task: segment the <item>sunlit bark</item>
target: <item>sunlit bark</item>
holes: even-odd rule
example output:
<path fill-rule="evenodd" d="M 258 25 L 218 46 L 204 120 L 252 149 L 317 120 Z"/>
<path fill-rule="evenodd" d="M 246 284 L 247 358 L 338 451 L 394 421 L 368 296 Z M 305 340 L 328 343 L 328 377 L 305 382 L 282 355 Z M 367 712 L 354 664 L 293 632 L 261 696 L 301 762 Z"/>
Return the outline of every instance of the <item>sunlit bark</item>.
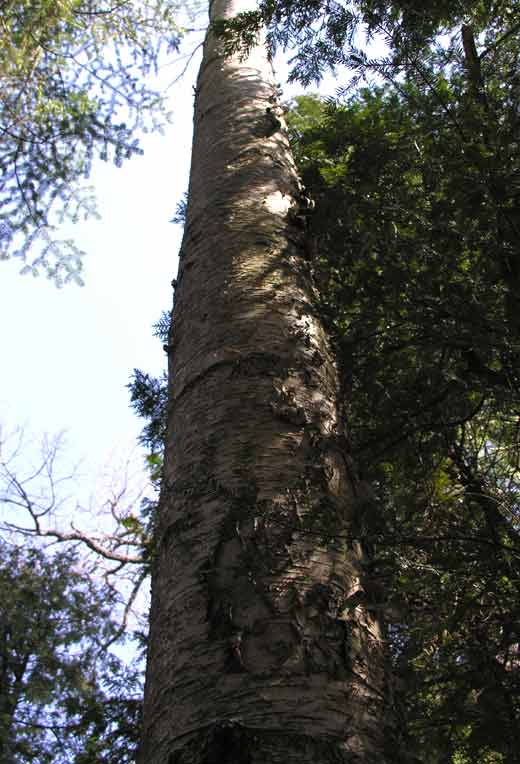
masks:
<path fill-rule="evenodd" d="M 304 243 L 308 206 L 289 149 L 271 67 L 261 45 L 244 60 L 223 57 L 220 43 L 208 36 L 196 91 L 194 144 L 187 215 L 170 343 L 170 409 L 154 577 L 141 764 L 295 763 L 388 761 L 390 717 L 379 623 L 369 607 L 362 575 L 363 553 L 353 531 L 355 515 L 366 499 L 355 477 L 337 409 L 338 380 L 327 338 L 316 312 Z M 237 4 L 218 0 L 212 6 L 213 18 L 237 14 Z"/>

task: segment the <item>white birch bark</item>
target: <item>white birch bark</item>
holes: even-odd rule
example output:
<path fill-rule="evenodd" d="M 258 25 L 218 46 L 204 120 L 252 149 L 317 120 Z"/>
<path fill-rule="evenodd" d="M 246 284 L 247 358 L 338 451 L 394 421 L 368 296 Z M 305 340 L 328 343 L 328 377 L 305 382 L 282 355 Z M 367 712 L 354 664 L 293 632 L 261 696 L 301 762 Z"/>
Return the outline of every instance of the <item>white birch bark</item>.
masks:
<path fill-rule="evenodd" d="M 255 48 L 246 60 L 223 58 L 221 44 L 208 36 L 196 90 L 195 127 L 187 220 L 182 248 L 169 352 L 170 408 L 154 577 L 141 764 L 245 764 L 391 761 L 383 751 L 390 718 L 385 691 L 384 660 L 378 621 L 363 604 L 362 550 L 352 535 L 352 521 L 361 500 L 337 412 L 338 378 L 327 339 L 315 311 L 304 245 L 304 200 L 281 117 L 272 70 L 262 45 Z M 211 18 L 231 16 L 244 9 L 236 2 L 214 0 Z"/>

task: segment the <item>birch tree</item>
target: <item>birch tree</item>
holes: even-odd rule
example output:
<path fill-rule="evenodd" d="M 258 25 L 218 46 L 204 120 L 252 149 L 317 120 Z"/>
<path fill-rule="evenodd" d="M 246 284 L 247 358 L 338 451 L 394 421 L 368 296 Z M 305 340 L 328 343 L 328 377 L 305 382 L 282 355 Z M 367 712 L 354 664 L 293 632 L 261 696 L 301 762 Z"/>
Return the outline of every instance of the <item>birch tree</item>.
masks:
<path fill-rule="evenodd" d="M 164 472 L 156 541 L 141 764 L 188 764 L 216 762 L 387 762 L 396 754 L 383 642 L 373 587 L 365 574 L 368 560 L 356 533 L 359 516 L 373 499 L 355 471 L 338 402 L 339 382 L 329 342 L 316 311 L 306 244 L 306 220 L 313 206 L 300 183 L 290 151 L 271 65 L 263 45 L 253 45 L 246 57 L 224 56 L 222 43 L 209 31 L 195 93 L 195 132 L 187 214 L 169 343 L 169 405 Z M 244 8 L 233 0 L 215 0 L 210 5 L 210 20 L 229 19 Z"/>

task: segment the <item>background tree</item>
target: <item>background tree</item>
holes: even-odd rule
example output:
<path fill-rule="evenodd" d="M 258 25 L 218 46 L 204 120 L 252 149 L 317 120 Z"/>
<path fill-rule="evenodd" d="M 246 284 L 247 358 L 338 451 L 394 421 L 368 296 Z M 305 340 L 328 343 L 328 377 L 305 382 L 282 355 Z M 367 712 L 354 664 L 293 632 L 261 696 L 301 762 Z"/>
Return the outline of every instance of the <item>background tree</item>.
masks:
<path fill-rule="evenodd" d="M 388 617 L 412 747 L 423 762 L 511 761 L 518 749 L 518 625 L 519 589 L 515 570 L 520 554 L 518 495 L 519 337 L 513 283 L 518 244 L 515 226 L 519 171 L 516 150 L 518 118 L 509 105 L 517 98 L 517 50 L 504 29 L 493 31 L 502 40 L 478 85 L 485 88 L 485 110 L 475 88 L 466 49 L 438 50 L 394 87 L 366 89 L 340 106 L 303 97 L 290 119 L 296 154 L 305 182 L 318 203 L 309 237 L 309 249 L 321 296 L 321 309 L 332 332 L 343 373 L 345 408 L 354 450 L 385 511 L 379 516 L 368 507 L 363 519 L 365 542 L 376 549 L 375 561 L 384 577 Z"/>
<path fill-rule="evenodd" d="M 112 620 L 111 610 L 115 604 L 113 592 L 83 572 L 76 552 L 71 549 L 52 552 L 25 545 L 21 548 L 0 540 L 0 586 L 2 593 L 0 604 L 0 761 L 4 764 L 26 764 L 30 762 L 66 764 L 123 764 L 134 760 L 141 703 L 140 671 L 137 665 L 127 664 L 105 649 L 106 643 L 114 640 L 119 625 Z"/>
<path fill-rule="evenodd" d="M 125 634 L 131 621 L 134 628 L 145 634 L 147 630 L 142 600 L 148 575 L 152 549 L 152 528 L 156 503 L 158 459 L 152 453 L 143 466 L 141 456 L 130 455 L 119 463 L 110 464 L 104 471 L 102 485 L 86 505 L 76 499 L 75 471 L 68 464 L 63 437 L 42 438 L 39 451 L 34 452 L 34 439 L 19 428 L 15 432 L 0 431 L 0 532 L 7 538 L 37 539 L 79 549 L 84 572 L 102 580 L 119 605 L 112 615 L 119 620 L 119 631 L 114 639 Z"/>
<path fill-rule="evenodd" d="M 141 131 L 161 129 L 166 119 L 166 98 L 149 85 L 149 77 L 157 67 L 160 54 L 177 51 L 181 31 L 175 20 L 180 4 L 171 0 L 153 0 L 116 2 L 68 0 L 58 3 L 43 0 L 37 3 L 6 0 L 2 5 L 0 34 L 0 257 L 18 256 L 24 264 L 22 272 L 45 273 L 59 284 L 72 280 L 80 282 L 81 254 L 72 241 L 56 240 L 56 225 L 66 217 L 74 221 L 95 211 L 92 191 L 81 183 L 88 177 L 94 157 L 114 161 L 118 166 L 125 159 L 140 152 L 138 138 Z"/>

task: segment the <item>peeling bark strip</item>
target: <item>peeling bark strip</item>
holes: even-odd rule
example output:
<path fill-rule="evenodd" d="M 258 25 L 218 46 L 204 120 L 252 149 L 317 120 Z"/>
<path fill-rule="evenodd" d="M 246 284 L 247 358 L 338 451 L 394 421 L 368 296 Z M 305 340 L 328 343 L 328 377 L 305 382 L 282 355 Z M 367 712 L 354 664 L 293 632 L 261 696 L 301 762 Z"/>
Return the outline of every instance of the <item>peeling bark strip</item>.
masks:
<path fill-rule="evenodd" d="M 314 311 L 301 222 L 302 190 L 289 149 L 271 68 L 261 45 L 245 60 L 223 58 L 219 42 L 207 37 L 197 88 L 194 143 L 187 220 L 181 255 L 169 357 L 171 406 L 154 578 L 141 764 L 307 764 L 388 761 L 390 714 L 385 693 L 384 658 L 377 619 L 364 602 L 361 547 L 351 535 L 356 504 L 363 504 L 347 460 L 336 405 L 337 375 L 325 333 Z M 233 2 L 214 0 L 212 18 L 233 16 L 240 10 Z"/>

